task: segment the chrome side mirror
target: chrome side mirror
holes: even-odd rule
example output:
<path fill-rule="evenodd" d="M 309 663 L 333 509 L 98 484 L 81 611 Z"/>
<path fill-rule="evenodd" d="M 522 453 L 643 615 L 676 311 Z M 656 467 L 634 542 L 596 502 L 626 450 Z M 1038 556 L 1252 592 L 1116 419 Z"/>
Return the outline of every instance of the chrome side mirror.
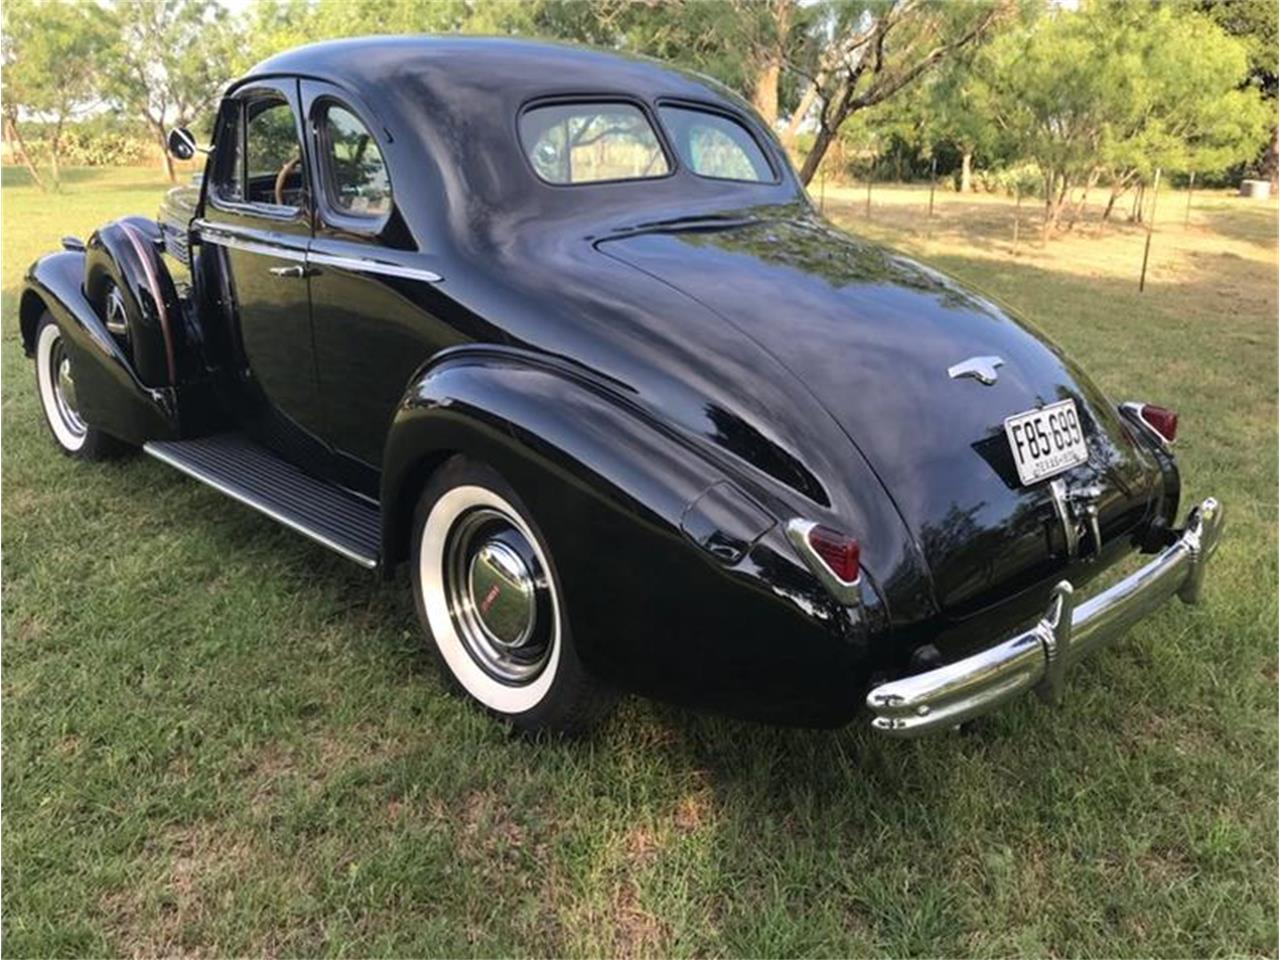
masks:
<path fill-rule="evenodd" d="M 176 159 L 185 161 L 193 158 L 199 149 L 194 136 L 187 128 L 174 128 L 168 135 L 167 146 L 169 154 Z"/>

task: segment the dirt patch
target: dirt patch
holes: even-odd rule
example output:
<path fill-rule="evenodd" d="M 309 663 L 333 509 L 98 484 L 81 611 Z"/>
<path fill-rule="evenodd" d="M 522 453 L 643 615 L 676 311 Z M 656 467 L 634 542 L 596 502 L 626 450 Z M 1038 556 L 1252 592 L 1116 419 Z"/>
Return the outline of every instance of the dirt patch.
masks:
<path fill-rule="evenodd" d="M 661 956 L 668 954 L 665 946 L 669 940 L 669 932 L 664 922 L 654 914 L 641 907 L 635 886 L 630 881 L 624 881 L 615 890 L 611 903 L 611 917 L 614 935 L 614 954 L 623 957 Z"/>
<path fill-rule="evenodd" d="M 107 937 L 120 954 L 132 957 L 201 957 L 207 952 L 200 944 L 193 942 L 192 931 L 217 904 L 214 889 L 221 883 L 232 882 L 253 868 L 258 859 L 257 853 L 245 838 L 201 824 L 175 829 L 155 843 L 158 860 L 163 849 L 168 864 L 159 883 L 137 883 L 127 889 L 114 891 L 103 898 L 100 905 L 104 917 Z"/>

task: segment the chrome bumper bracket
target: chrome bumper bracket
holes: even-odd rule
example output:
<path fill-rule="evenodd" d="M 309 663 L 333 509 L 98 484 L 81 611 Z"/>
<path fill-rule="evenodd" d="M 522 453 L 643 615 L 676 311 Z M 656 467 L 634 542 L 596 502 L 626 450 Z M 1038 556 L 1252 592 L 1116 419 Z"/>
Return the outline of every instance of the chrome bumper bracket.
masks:
<path fill-rule="evenodd" d="M 1082 602 L 1077 602 L 1072 585 L 1064 579 L 1055 586 L 1045 615 L 1033 627 L 964 659 L 921 673 L 882 684 L 870 690 L 866 702 L 873 712 L 872 728 L 893 736 L 910 737 L 948 729 L 991 710 L 1031 688 L 1049 704 L 1060 703 L 1067 669 L 1098 647 L 1110 643 L 1176 593 L 1185 603 L 1196 604 L 1201 598 L 1206 564 L 1219 544 L 1224 522 L 1224 510 L 1218 501 L 1208 497 L 1189 512 L 1186 526 L 1176 540 L 1148 563 L 1113 586 Z"/>

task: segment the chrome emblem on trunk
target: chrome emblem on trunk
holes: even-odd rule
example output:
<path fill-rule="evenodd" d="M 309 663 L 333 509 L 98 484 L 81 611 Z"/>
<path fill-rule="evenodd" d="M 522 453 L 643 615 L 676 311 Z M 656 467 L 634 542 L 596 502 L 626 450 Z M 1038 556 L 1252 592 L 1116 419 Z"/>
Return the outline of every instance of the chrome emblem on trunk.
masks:
<path fill-rule="evenodd" d="M 967 359 L 948 368 L 949 378 L 956 379 L 971 377 L 986 385 L 993 385 L 998 379 L 997 368 L 1005 364 L 1000 356 L 978 356 Z"/>

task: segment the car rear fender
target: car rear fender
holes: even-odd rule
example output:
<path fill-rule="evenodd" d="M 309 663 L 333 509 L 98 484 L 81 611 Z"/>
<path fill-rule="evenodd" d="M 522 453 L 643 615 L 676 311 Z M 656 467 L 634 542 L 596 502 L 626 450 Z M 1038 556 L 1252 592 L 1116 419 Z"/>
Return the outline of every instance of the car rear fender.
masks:
<path fill-rule="evenodd" d="M 865 607 L 851 610 L 838 606 L 796 555 L 766 493 L 748 488 L 693 446 L 601 383 L 560 363 L 505 347 L 456 349 L 420 373 L 409 386 L 388 437 L 382 484 L 384 554 L 392 563 L 408 556 L 415 502 L 429 475 L 453 454 L 465 454 L 490 464 L 511 483 L 545 535 L 567 603 L 574 639 L 588 667 L 632 690 L 758 716 L 795 710 L 808 696 L 813 720 L 836 719 L 830 710 L 848 708 L 849 691 L 867 651 L 867 637 L 880 602 L 871 589 Z M 768 703 L 747 704 L 751 690 L 775 698 Z"/>

